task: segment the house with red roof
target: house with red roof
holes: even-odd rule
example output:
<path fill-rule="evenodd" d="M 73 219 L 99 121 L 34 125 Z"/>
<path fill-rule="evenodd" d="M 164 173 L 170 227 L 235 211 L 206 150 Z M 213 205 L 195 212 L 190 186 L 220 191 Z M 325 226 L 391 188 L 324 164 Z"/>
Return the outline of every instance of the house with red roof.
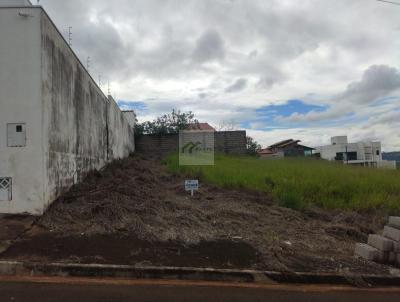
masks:
<path fill-rule="evenodd" d="M 207 131 L 216 131 L 216 129 L 207 123 L 193 123 L 188 125 L 187 130 Z"/>

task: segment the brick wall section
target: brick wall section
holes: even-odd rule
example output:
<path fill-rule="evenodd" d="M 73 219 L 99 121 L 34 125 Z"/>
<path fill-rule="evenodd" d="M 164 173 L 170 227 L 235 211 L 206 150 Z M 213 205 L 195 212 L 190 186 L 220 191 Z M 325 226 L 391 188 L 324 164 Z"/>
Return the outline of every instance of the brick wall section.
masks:
<path fill-rule="evenodd" d="M 158 156 L 164 156 L 168 154 L 173 152 L 178 151 L 179 140 L 179 136 L 175 134 L 170 135 L 145 135 L 141 136 L 136 139 L 136 150 L 142 153 Z"/>
<path fill-rule="evenodd" d="M 221 131 L 215 133 L 215 148 L 216 152 L 220 153 L 231 154 L 238 154 L 242 155 L 246 153 L 246 131 Z"/>
<path fill-rule="evenodd" d="M 136 139 L 136 147 L 137 151 L 155 156 L 164 156 L 173 152 L 178 151 L 179 137 L 177 134 L 171 134 L 169 135 L 145 135 Z M 215 133 L 215 149 L 217 153 L 234 154 L 242 155 L 246 153 L 246 131 L 220 131 Z"/>

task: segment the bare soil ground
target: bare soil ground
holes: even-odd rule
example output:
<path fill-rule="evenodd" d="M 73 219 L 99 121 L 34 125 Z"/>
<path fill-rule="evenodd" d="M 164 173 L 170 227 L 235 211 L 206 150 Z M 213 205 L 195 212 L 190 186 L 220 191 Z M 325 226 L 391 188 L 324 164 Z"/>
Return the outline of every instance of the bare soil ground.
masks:
<path fill-rule="evenodd" d="M 160 265 L 225 268 L 245 268 L 284 271 L 379 273 L 384 274 L 389 273 L 389 267 L 353 258 L 354 243 L 366 240 L 369 233 L 377 232 L 383 228 L 387 215 L 375 211 L 362 213 L 313 209 L 301 212 L 279 206 L 266 194 L 252 191 L 224 189 L 202 183 L 194 198 L 184 191 L 184 176 L 169 174 L 159 161 L 139 154 L 129 158 L 113 163 L 101 171 L 91 173 L 83 183 L 75 186 L 66 194 L 57 200 L 29 231 L 20 238 L 6 251 L 0 255 L 1 259 L 78 262 L 85 263 L 108 263 L 142 265 Z"/>

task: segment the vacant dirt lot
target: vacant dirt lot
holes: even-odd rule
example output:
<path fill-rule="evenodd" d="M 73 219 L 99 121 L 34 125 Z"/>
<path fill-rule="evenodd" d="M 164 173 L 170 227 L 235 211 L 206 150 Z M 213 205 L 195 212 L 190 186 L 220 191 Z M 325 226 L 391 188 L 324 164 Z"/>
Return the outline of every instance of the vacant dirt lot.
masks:
<path fill-rule="evenodd" d="M 68 193 L 53 204 L 43 217 L 3 254 L 0 258 L 41 261 L 58 261 L 90 263 L 113 263 L 143 265 L 166 265 L 229 268 L 248 268 L 268 270 L 293 271 L 388 273 L 389 267 L 353 258 L 354 243 L 366 240 L 368 234 L 381 230 L 387 217 L 382 213 L 362 213 L 311 209 L 304 213 L 277 206 L 268 195 L 244 190 L 229 190 L 203 184 L 193 198 L 183 188 L 184 177 L 168 173 L 158 160 L 136 155 L 127 159 L 114 163 L 101 171 L 92 173 L 85 182 L 72 188 Z"/>

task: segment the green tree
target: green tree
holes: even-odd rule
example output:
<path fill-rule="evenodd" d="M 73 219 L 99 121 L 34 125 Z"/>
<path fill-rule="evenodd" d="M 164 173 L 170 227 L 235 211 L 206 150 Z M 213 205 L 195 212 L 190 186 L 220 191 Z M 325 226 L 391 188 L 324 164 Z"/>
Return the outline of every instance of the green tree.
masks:
<path fill-rule="evenodd" d="M 159 135 L 168 134 L 175 134 L 182 130 L 187 129 L 190 124 L 197 124 L 198 120 L 194 118 L 194 115 L 191 111 L 187 112 L 182 112 L 178 110 L 173 109 L 171 113 L 165 114 L 157 118 L 152 121 L 148 121 L 141 123 L 136 123 L 135 128 L 135 134 L 138 136 L 146 134 L 155 134 Z"/>
<path fill-rule="evenodd" d="M 246 136 L 246 145 L 247 153 L 250 155 L 256 155 L 258 150 L 262 148 L 260 144 L 251 137 L 250 136 Z"/>

